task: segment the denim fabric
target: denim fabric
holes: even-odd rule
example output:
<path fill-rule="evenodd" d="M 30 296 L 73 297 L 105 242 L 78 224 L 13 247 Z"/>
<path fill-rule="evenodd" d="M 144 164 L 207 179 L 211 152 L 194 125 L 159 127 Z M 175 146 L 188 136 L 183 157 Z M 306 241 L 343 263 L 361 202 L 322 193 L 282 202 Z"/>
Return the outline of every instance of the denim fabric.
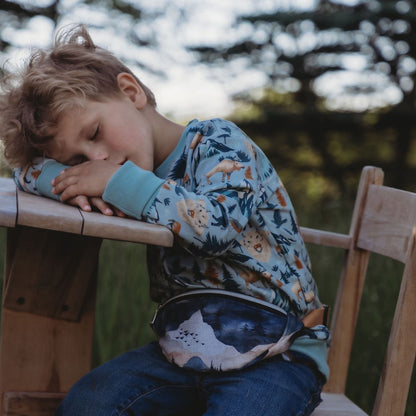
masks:
<path fill-rule="evenodd" d="M 152 416 L 196 416 L 200 415 L 213 416 L 305 416 L 310 414 L 320 401 L 320 393 L 322 386 L 321 378 L 310 366 L 297 362 L 288 362 L 277 356 L 242 370 L 226 372 L 212 372 L 200 373 L 196 371 L 182 368 L 168 362 L 161 352 L 158 344 L 154 342 L 144 347 L 125 353 L 95 369 L 77 382 L 57 410 L 55 416 L 125 416 L 129 415 Z"/>

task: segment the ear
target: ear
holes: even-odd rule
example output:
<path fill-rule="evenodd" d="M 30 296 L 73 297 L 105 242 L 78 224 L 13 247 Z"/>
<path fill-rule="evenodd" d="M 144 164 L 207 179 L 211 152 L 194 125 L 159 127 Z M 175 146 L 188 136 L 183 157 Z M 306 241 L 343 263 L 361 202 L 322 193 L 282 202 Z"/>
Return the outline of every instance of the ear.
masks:
<path fill-rule="evenodd" d="M 135 105 L 137 109 L 142 109 L 147 103 L 147 97 L 144 91 L 135 78 L 131 74 L 123 72 L 123 73 L 118 74 L 117 79 L 118 85 L 122 94 L 126 95 Z"/>

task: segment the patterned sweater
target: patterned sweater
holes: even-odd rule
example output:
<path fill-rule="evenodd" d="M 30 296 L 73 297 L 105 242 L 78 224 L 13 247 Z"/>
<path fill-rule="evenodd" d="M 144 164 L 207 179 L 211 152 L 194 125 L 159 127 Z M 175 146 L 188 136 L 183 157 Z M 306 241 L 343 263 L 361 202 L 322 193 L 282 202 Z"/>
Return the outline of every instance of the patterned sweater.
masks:
<path fill-rule="evenodd" d="M 312 310 L 321 306 L 316 285 L 311 273 L 310 260 L 300 233 L 293 207 L 281 180 L 263 152 L 233 123 L 220 119 L 205 121 L 192 120 L 186 127 L 176 148 L 154 172 L 145 171 L 130 162 L 125 163 L 110 179 L 102 198 L 134 218 L 170 227 L 175 236 L 175 244 L 169 248 L 153 246 L 148 248 L 148 262 L 152 299 L 157 302 L 163 302 L 175 295 L 186 291 L 205 288 L 223 289 L 248 295 L 275 305 L 301 318 Z M 50 181 L 65 167 L 52 160 L 39 160 L 29 167 L 15 172 L 15 180 L 21 188 L 27 191 L 56 198 L 50 191 Z M 329 374 L 326 364 L 326 344 L 330 334 L 325 326 L 314 327 L 313 336 L 298 338 L 291 348 L 313 357 L 324 376 Z"/>

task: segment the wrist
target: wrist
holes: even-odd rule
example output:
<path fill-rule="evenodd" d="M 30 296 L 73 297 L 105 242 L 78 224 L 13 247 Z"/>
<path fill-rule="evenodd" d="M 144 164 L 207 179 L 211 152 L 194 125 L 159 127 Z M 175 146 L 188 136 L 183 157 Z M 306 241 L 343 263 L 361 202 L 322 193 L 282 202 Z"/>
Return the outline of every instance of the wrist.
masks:
<path fill-rule="evenodd" d="M 128 161 L 116 171 L 107 184 L 102 198 L 107 202 L 123 211 L 125 213 L 136 218 L 141 219 L 145 209 L 149 202 L 154 196 L 165 181 L 156 176 L 153 172 L 145 170 Z"/>
<path fill-rule="evenodd" d="M 36 186 L 40 194 L 47 197 L 59 200 L 59 195 L 54 194 L 52 190 L 53 188 L 51 184 L 52 180 L 60 174 L 64 170 L 69 167 L 53 160 L 49 160 L 51 161 L 46 162 L 42 168 L 42 170 L 36 181 Z"/>

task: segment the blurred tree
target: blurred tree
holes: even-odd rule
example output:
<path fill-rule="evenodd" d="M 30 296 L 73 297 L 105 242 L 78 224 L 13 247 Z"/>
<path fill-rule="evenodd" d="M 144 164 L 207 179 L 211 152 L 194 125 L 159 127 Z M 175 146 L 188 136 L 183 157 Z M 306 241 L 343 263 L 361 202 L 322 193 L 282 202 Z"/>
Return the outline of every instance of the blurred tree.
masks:
<path fill-rule="evenodd" d="M 396 186 L 413 187 L 416 170 L 416 121 L 415 114 L 416 92 L 414 81 L 416 69 L 416 11 L 410 1 L 374 0 L 319 0 L 307 12 L 281 1 L 283 6 L 267 13 L 241 16 L 235 20 L 236 27 L 244 27 L 246 35 L 236 42 L 190 47 L 205 63 L 230 65 L 239 60 L 244 60 L 247 66 L 267 75 L 268 83 L 262 93 L 249 91 L 234 98 L 245 105 L 235 116 L 243 129 L 263 142 L 265 138 L 276 138 L 266 149 L 280 169 L 288 169 L 289 180 L 294 172 L 310 185 L 317 172 L 326 178 L 327 188 L 332 198 L 334 190 L 342 194 L 351 189 L 350 183 L 354 182 L 363 164 L 374 164 L 385 168 L 387 179 Z"/>
<path fill-rule="evenodd" d="M 101 35 L 106 38 L 106 43 L 121 45 L 119 52 L 120 57 L 129 65 L 133 65 L 161 75 L 160 71 L 144 59 L 139 58 L 141 49 L 154 47 L 158 44 L 154 31 L 148 29 L 150 25 L 139 24 L 151 21 L 155 18 L 155 13 L 143 11 L 140 2 L 124 0 L 0 0 L 0 52 L 4 53 L 13 49 L 23 49 L 29 47 L 44 47 L 49 45 L 53 32 L 58 26 L 76 22 L 85 22 L 94 34 L 94 39 Z M 41 42 L 46 37 L 46 42 Z"/>
<path fill-rule="evenodd" d="M 234 25 L 220 43 L 199 45 L 195 39 L 190 40 L 189 49 L 198 60 L 213 67 L 212 73 L 228 79 L 256 72 L 266 79 L 259 89 L 245 91 L 245 77 L 240 83 L 239 93 L 234 98 L 240 105 L 233 116 L 245 130 L 262 144 L 292 189 L 296 188 L 313 196 L 344 194 L 354 189 L 359 171 L 364 164 L 375 164 L 384 168 L 388 179 L 396 186 L 412 187 L 416 171 L 415 94 L 414 75 L 416 71 L 416 12 L 410 0 L 331 0 L 297 1 L 276 0 L 272 3 L 258 1 L 258 9 L 264 12 L 253 15 L 236 15 Z M 149 73 L 162 75 L 166 64 L 154 64 L 163 34 L 155 18 L 164 14 L 174 21 L 175 35 L 179 38 L 179 28 L 189 20 L 189 2 L 162 1 L 151 4 L 137 0 L 0 0 L 0 52 L 23 46 L 18 35 L 30 26 L 49 23 L 51 34 L 55 26 L 72 21 L 87 21 L 95 37 L 99 33 L 106 37 L 106 45 L 121 44 L 116 54 L 130 66 L 139 67 Z M 149 51 L 155 55 L 149 59 Z"/>

